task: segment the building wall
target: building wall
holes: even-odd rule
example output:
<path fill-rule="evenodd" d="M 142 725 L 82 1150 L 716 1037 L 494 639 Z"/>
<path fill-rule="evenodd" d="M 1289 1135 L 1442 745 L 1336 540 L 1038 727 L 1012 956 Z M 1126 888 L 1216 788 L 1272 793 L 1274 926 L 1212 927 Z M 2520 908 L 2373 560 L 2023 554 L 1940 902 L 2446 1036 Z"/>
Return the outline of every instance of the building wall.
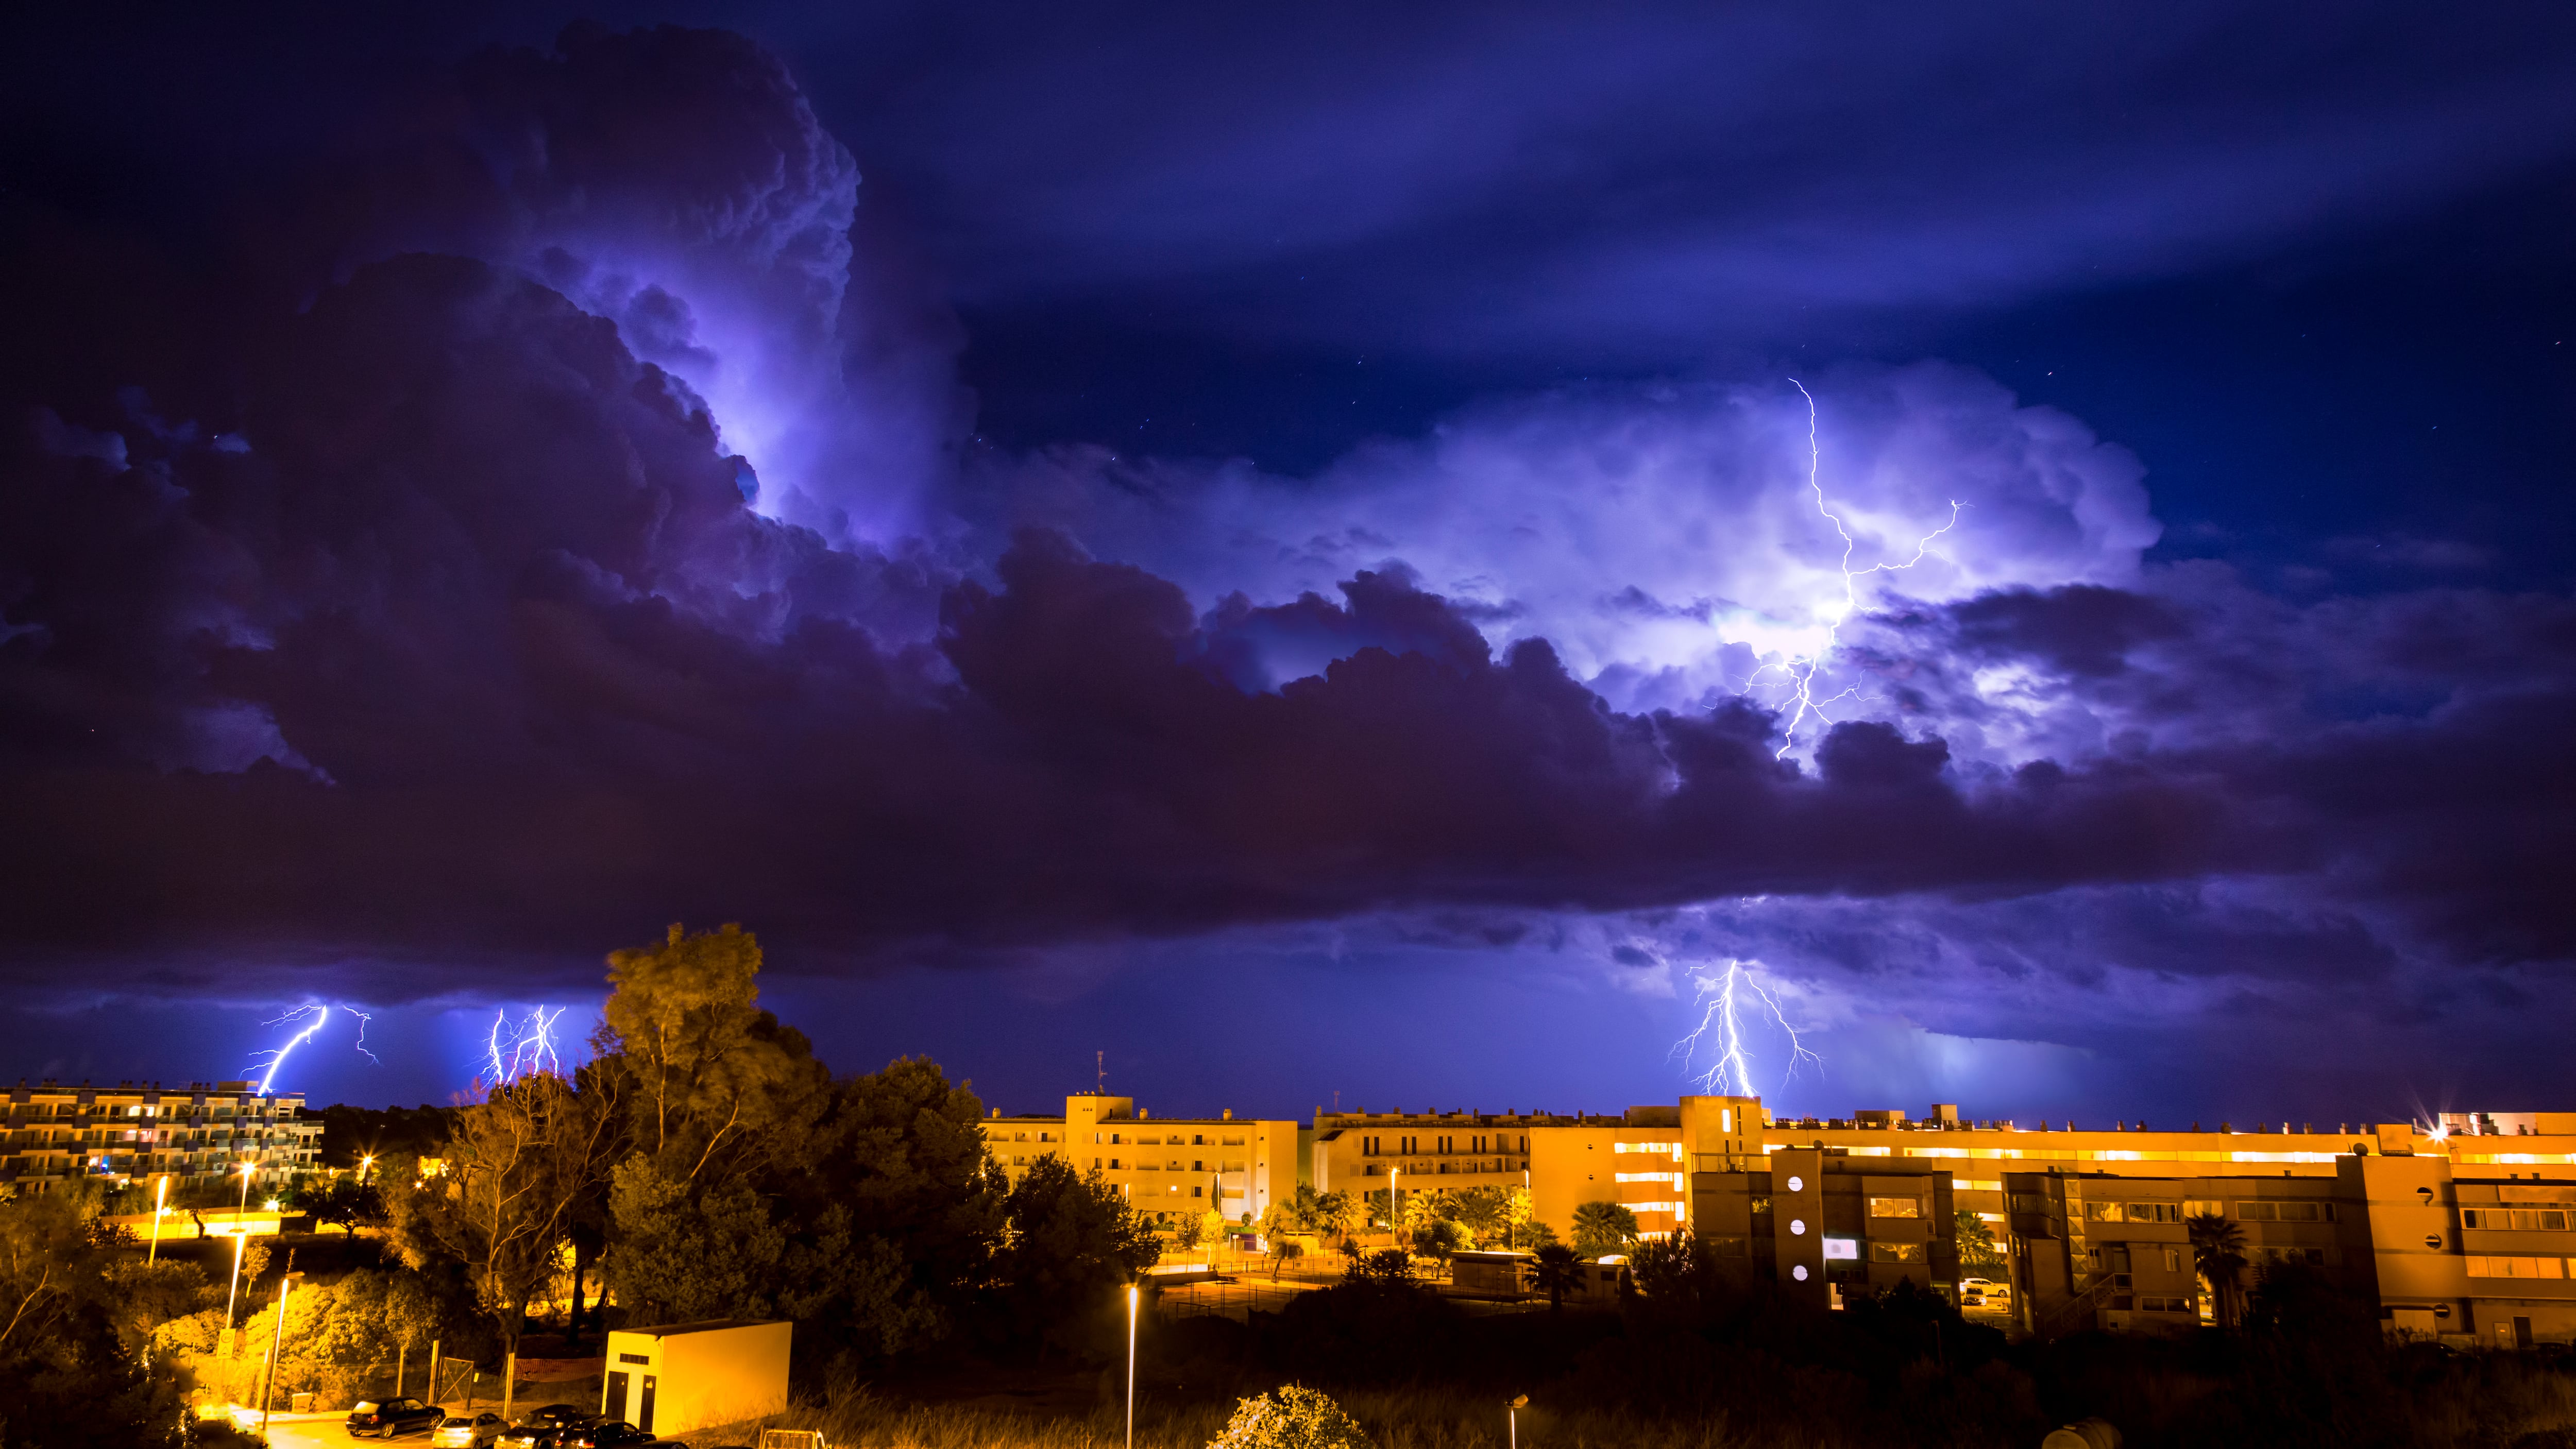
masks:
<path fill-rule="evenodd" d="M 991 1117 L 983 1125 L 988 1150 L 1007 1174 L 1015 1178 L 1040 1156 L 1062 1156 L 1079 1172 L 1099 1171 L 1104 1180 L 1161 1224 L 1219 1209 L 1230 1223 L 1249 1211 L 1256 1219 L 1275 1201 L 1293 1195 L 1299 1179 L 1299 1124 L 1288 1120 L 1154 1118 L 1138 1111 L 1132 1098 L 1085 1092 L 1067 1098 L 1063 1116 Z"/>
<path fill-rule="evenodd" d="M 781 1322 L 611 1331 L 603 1351 L 609 1370 L 627 1375 L 626 1394 L 619 1400 L 614 1378 L 604 1380 L 601 1412 L 609 1418 L 632 1421 L 658 1435 L 676 1435 L 714 1426 L 736 1424 L 786 1409 L 793 1324 Z M 642 1422 L 640 1389 L 646 1375 L 654 1379 L 654 1406 L 649 1423 Z"/>
<path fill-rule="evenodd" d="M 244 1161 L 254 1164 L 253 1190 L 277 1186 L 317 1165 L 322 1122 L 305 1115 L 302 1093 L 258 1094 L 254 1082 L 196 1083 L 181 1091 L 131 1083 L 112 1088 L 23 1083 L 6 1093 L 5 1118 L 0 1118 L 0 1182 L 40 1191 L 52 1182 L 87 1176 L 121 1182 L 168 1174 L 181 1183 L 204 1182 L 236 1175 Z"/>

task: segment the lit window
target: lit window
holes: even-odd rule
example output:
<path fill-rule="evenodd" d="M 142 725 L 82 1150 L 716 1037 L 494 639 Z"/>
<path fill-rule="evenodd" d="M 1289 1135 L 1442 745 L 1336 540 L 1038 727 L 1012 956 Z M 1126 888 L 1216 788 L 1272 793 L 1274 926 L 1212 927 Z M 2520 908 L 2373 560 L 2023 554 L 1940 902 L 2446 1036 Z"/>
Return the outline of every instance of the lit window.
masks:
<path fill-rule="evenodd" d="M 1919 1200 L 1912 1197 L 1871 1197 L 1868 1201 L 1868 1215 L 1873 1218 L 1917 1218 L 1922 1216 Z"/>

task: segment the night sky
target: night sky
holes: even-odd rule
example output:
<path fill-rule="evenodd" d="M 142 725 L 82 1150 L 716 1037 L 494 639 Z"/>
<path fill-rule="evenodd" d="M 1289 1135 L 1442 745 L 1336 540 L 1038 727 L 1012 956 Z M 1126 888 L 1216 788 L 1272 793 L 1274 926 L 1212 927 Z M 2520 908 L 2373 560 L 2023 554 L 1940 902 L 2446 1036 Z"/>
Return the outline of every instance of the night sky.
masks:
<path fill-rule="evenodd" d="M 737 920 L 768 948 L 765 997 L 843 1071 L 926 1052 L 1010 1111 L 1107 1081 L 1157 1112 L 1616 1108 L 1672 1098 L 1715 1064 L 1706 987 L 1734 976 L 1752 1088 L 1799 1113 L 1957 1101 L 1971 1117 L 2328 1122 L 2570 1105 L 2576 942 L 2576 13 L 2557 6 L 1962 6 L 1012 4 L 54 8 L 0 62 L 0 1077 L 234 1078 L 328 1005 L 277 1081 L 322 1101 L 443 1101 L 473 1079 L 495 1019 L 560 1008 L 568 1040 L 595 1014 L 607 950 Z"/>

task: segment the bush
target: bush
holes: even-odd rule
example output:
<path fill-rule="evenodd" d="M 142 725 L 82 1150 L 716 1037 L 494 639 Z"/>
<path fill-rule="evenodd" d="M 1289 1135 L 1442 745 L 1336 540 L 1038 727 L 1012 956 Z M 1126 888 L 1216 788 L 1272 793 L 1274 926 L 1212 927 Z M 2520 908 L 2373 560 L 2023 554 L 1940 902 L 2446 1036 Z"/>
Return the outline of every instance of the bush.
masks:
<path fill-rule="evenodd" d="M 1331 1398 L 1320 1393 L 1289 1384 L 1271 1394 L 1244 1399 L 1210 1449 L 1368 1449 L 1370 1442 L 1358 1424 Z"/>

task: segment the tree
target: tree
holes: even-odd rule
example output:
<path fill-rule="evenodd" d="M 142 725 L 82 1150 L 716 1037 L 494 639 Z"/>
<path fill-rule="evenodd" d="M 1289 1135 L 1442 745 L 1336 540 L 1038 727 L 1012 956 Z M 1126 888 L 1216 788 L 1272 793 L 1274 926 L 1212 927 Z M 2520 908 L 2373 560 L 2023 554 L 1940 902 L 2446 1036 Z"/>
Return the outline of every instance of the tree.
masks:
<path fill-rule="evenodd" d="M 1327 1395 L 1292 1384 L 1269 1394 L 1241 1400 L 1234 1415 L 1208 1449 L 1369 1449 L 1370 1442 L 1358 1424 Z"/>
<path fill-rule="evenodd" d="M 1509 1189 L 1506 1215 L 1507 1243 L 1514 1248 L 1522 1246 L 1525 1238 L 1531 1238 L 1533 1228 L 1538 1226 L 1532 1194 L 1525 1188 Z M 1534 1238 L 1529 1245 L 1538 1246 Z"/>
<path fill-rule="evenodd" d="M 318 1227 L 335 1225 L 352 1234 L 357 1226 L 381 1224 L 386 1216 L 381 1191 L 374 1183 L 362 1184 L 351 1177 L 335 1179 L 324 1186 L 299 1185 L 291 1195 L 289 1205 L 310 1215 Z"/>
<path fill-rule="evenodd" d="M 1632 1211 L 1613 1202 L 1598 1201 L 1579 1204 L 1573 1214 L 1573 1249 L 1583 1257 L 1594 1258 L 1617 1252 L 1638 1240 L 1638 1224 Z"/>
<path fill-rule="evenodd" d="M 2221 1326 L 2232 1326 L 2236 1320 L 2236 1300 L 2241 1274 L 2247 1262 L 2243 1252 L 2244 1236 L 2241 1228 L 2221 1213 L 2201 1213 L 2186 1220 L 2186 1228 L 2198 1275 L 2211 1286 L 2217 1318 Z"/>
<path fill-rule="evenodd" d="M 1955 1237 L 1960 1259 L 1960 1266 L 1965 1274 L 1992 1277 L 2008 1274 L 2009 1264 L 1989 1227 L 1980 1214 L 1971 1209 L 1958 1209 L 1955 1214 Z"/>
<path fill-rule="evenodd" d="M 803 1149 L 805 1133 L 828 1104 L 829 1074 L 814 1060 L 806 1038 L 757 1006 L 761 953 L 755 937 L 735 925 L 692 935 L 675 922 L 660 947 L 611 952 L 608 996 L 598 1045 L 633 1076 L 637 1147 L 656 1158 L 664 1175 L 681 1181 Z"/>
<path fill-rule="evenodd" d="M 1453 1194 L 1450 1203 L 1452 1219 L 1470 1234 L 1473 1242 L 1480 1245 L 1505 1239 L 1512 1221 L 1511 1195 L 1503 1188 L 1492 1186 L 1478 1186 Z"/>
<path fill-rule="evenodd" d="M 767 1205 L 748 1183 L 736 1177 L 708 1185 L 693 1196 L 688 1183 L 666 1177 L 649 1156 L 638 1153 L 613 1169 L 608 1195 L 617 1251 L 609 1259 L 609 1283 L 634 1328 L 716 1318 L 763 1320 L 774 1317 L 779 1271 L 787 1246 L 785 1235 L 771 1222 Z"/>
<path fill-rule="evenodd" d="M 1318 1234 L 1335 1239 L 1346 1239 L 1355 1231 L 1361 1214 L 1359 1205 L 1348 1190 L 1338 1189 L 1317 1195 L 1310 1210 L 1314 1229 Z"/>
<path fill-rule="evenodd" d="M 1186 1251 L 1196 1249 L 1205 1237 L 1207 1225 L 1203 1216 L 1182 1212 L 1174 1229 L 1175 1244 Z"/>
<path fill-rule="evenodd" d="M 1548 1295 L 1552 1314 L 1561 1314 L 1562 1297 L 1569 1292 L 1580 1291 L 1584 1284 L 1585 1262 L 1575 1250 L 1560 1244 L 1551 1244 L 1537 1250 L 1531 1270 L 1533 1287 Z"/>
<path fill-rule="evenodd" d="M 180 1407 L 176 1385 L 166 1365 L 147 1372 L 137 1351 L 120 1338 L 122 1306 L 107 1272 L 109 1261 L 99 1220 L 102 1194 L 92 1184 L 75 1181 L 42 1193 L 0 1198 L 0 1436 L 14 1449 L 66 1449 L 163 1443 Z"/>
<path fill-rule="evenodd" d="M 1387 1249 L 1354 1257 L 1345 1267 L 1344 1285 L 1373 1289 L 1415 1288 L 1418 1284 L 1410 1257 L 1400 1250 Z"/>
<path fill-rule="evenodd" d="M 1629 1273 L 1638 1293 L 1661 1313 L 1686 1317 L 1695 1315 L 1717 1288 L 1720 1276 L 1713 1244 L 1694 1226 L 1676 1232 L 1663 1239 L 1639 1243 L 1629 1254 Z"/>
<path fill-rule="evenodd" d="M 1148 1224 L 1096 1171 L 1080 1177 L 1060 1155 L 1041 1156 L 1010 1189 L 1005 1202 L 1007 1237 L 995 1261 L 995 1290 L 1003 1310 L 994 1327 L 1005 1336 L 1042 1334 L 1064 1348 L 1081 1348 L 1094 1329 L 1104 1327 L 1117 1290 L 1159 1259 L 1160 1247 Z"/>
<path fill-rule="evenodd" d="M 388 1232 L 406 1265 L 419 1269 L 440 1258 L 460 1265 L 482 1311 L 496 1323 L 504 1351 L 515 1352 L 529 1302 L 553 1280 L 570 1226 L 582 1198 L 600 1188 L 619 1153 L 620 1104 L 615 1097 L 616 1072 L 597 1068 L 584 1070 L 579 1083 L 541 1072 L 487 1090 L 454 1118 L 452 1134 L 440 1151 L 447 1170 L 420 1183 L 388 1182 Z"/>

